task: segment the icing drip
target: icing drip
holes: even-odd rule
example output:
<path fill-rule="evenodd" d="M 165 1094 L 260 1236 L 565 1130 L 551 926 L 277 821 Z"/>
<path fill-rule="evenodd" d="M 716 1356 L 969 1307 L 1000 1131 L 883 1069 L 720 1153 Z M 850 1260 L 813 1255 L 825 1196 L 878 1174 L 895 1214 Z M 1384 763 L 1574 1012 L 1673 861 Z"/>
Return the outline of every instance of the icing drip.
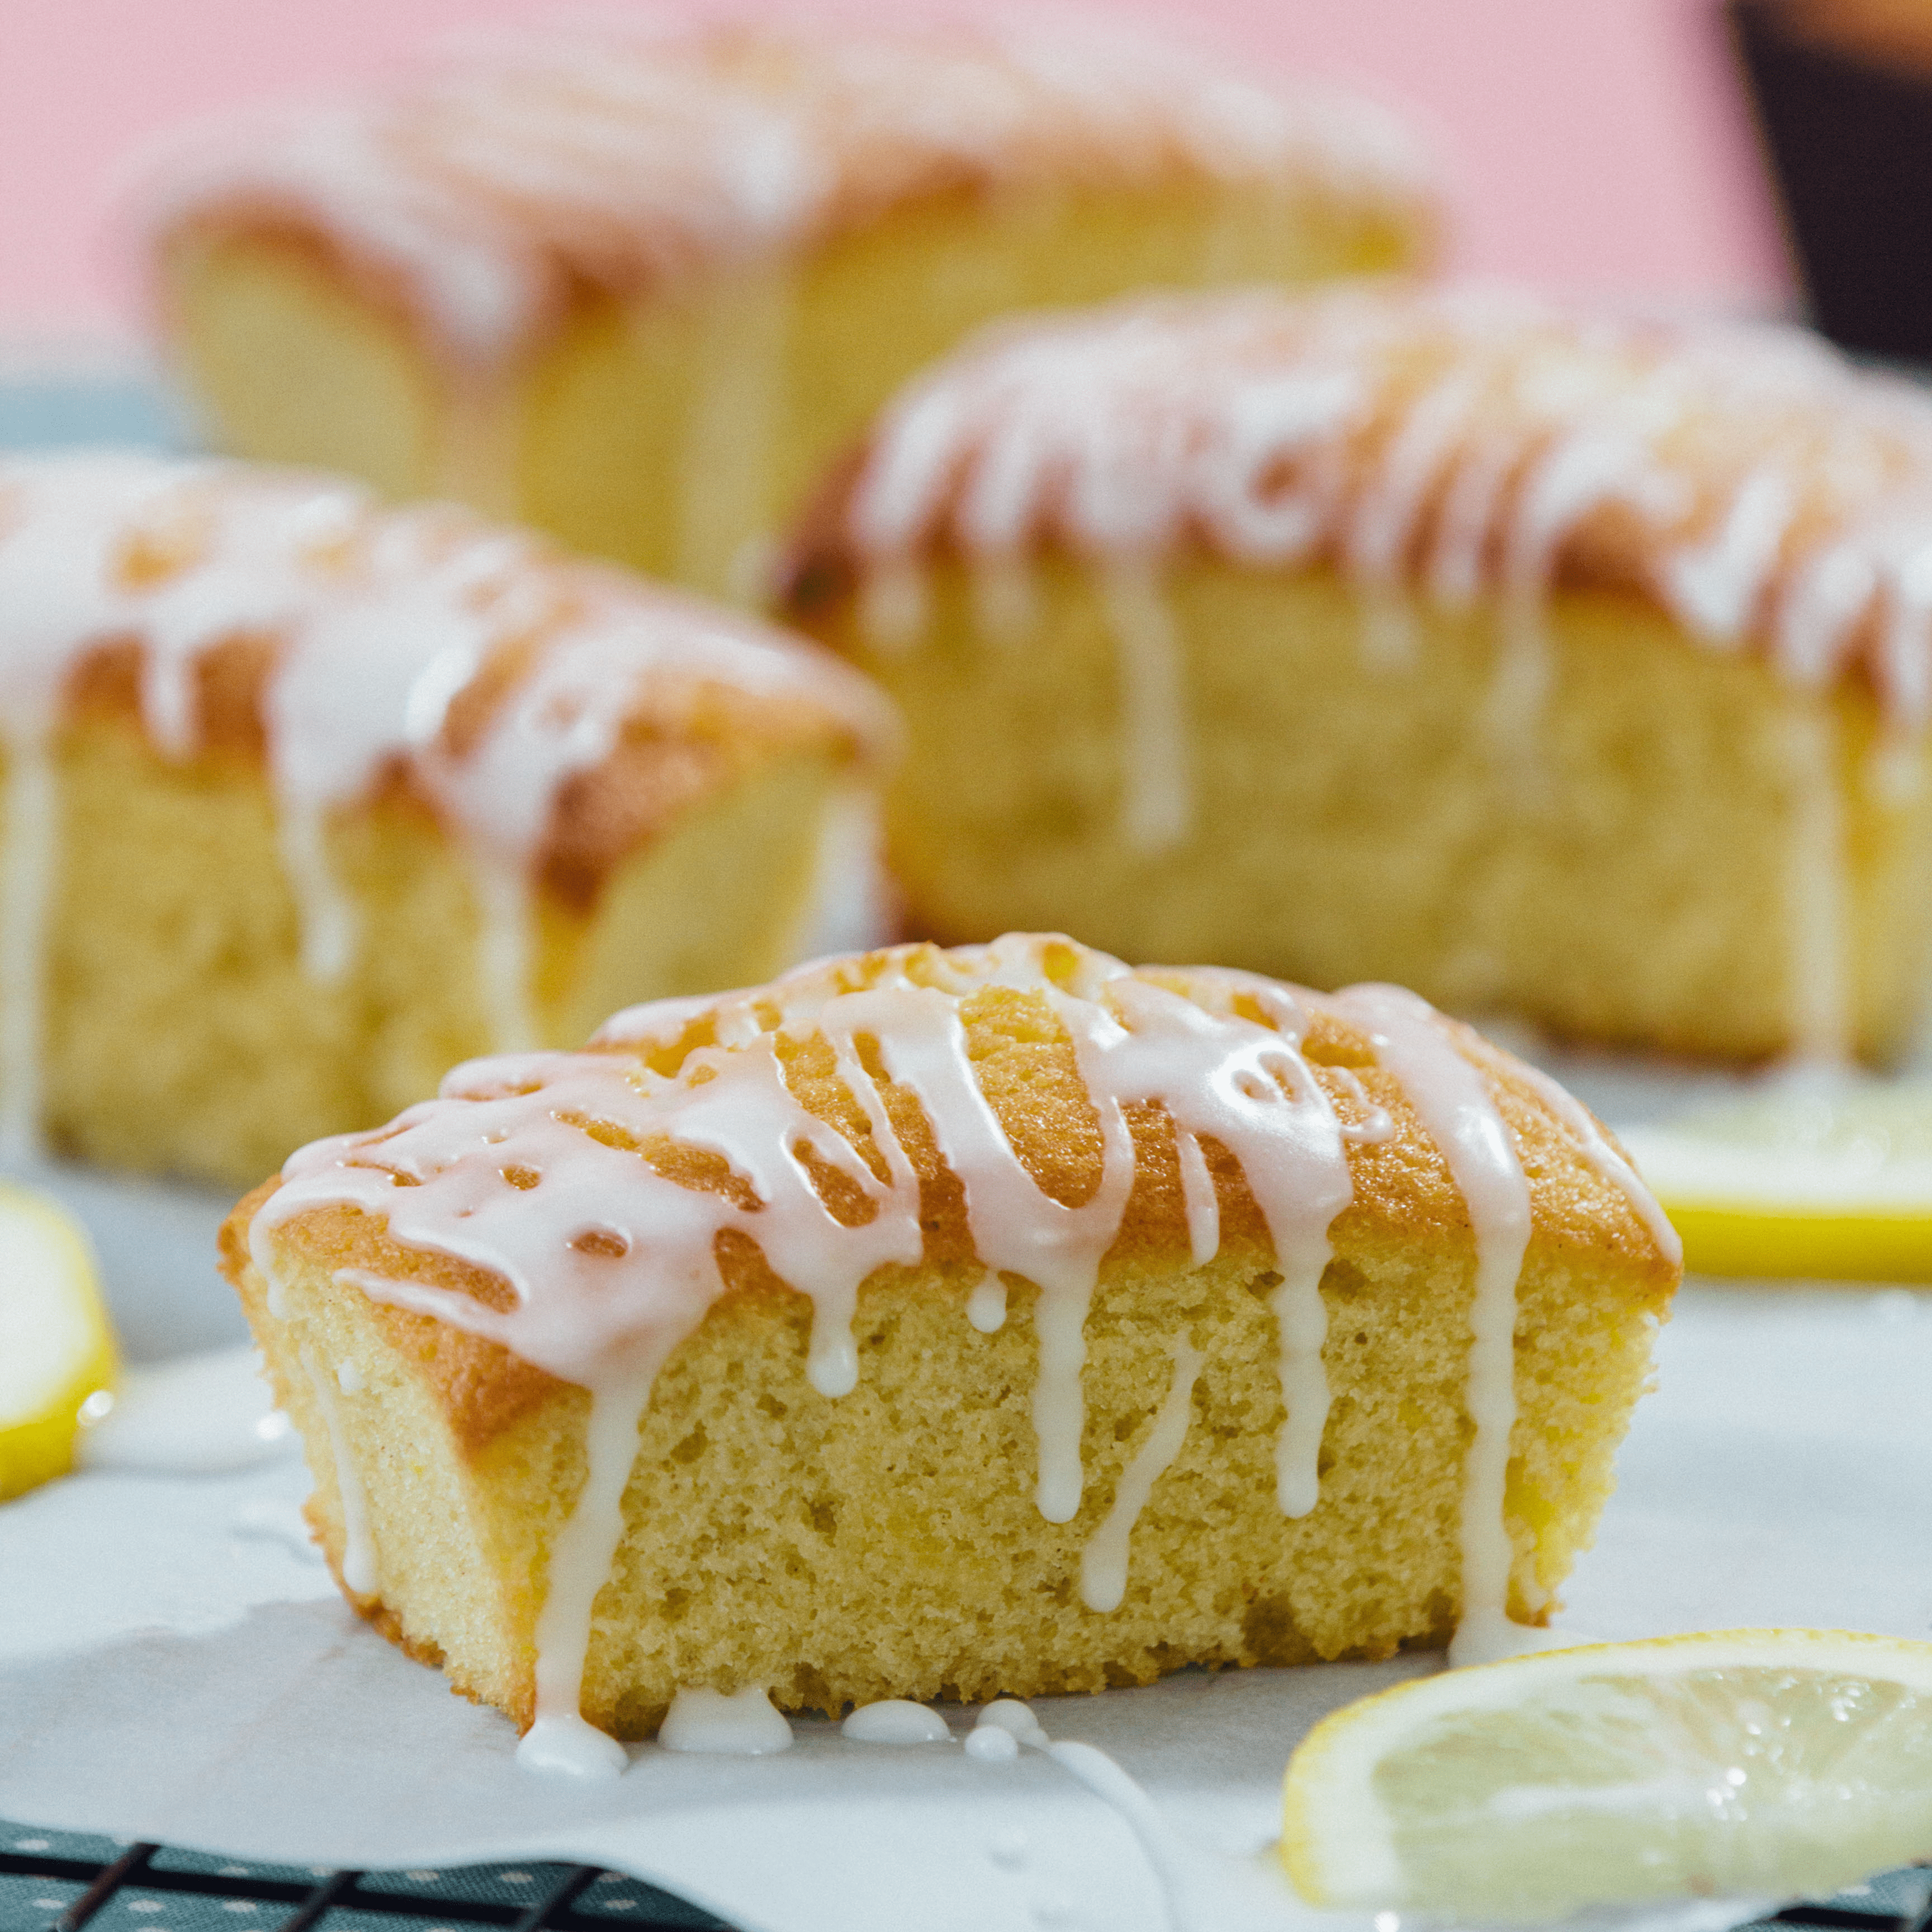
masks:
<path fill-rule="evenodd" d="M 1790 965 L 1792 1058 L 1828 1064 L 1845 1062 L 1850 1051 L 1850 1012 L 1846 950 L 1850 896 L 1846 876 L 1842 788 L 1838 766 L 1834 719 L 1827 710 L 1812 706 L 1802 713 L 1794 709 L 1784 719 L 1785 751 L 1793 798 L 1793 831 L 1789 849 L 1788 944 Z"/>
<path fill-rule="evenodd" d="M 52 767 L 42 738 L 14 736 L 8 744 L 4 809 L 4 844 L 0 844 L 0 1158 L 17 1162 L 32 1161 L 43 1151 L 40 1127 L 46 930 L 57 863 L 58 806 Z"/>
<path fill-rule="evenodd" d="M 988 1270 L 973 1291 L 968 1303 L 968 1316 L 973 1326 L 983 1334 L 997 1333 L 1004 1325 L 1007 1315 L 1007 1285 L 996 1271 Z"/>
<path fill-rule="evenodd" d="M 617 1775 L 628 1766 L 628 1756 L 613 1738 L 590 1724 L 580 1714 L 581 1688 L 592 1635 L 595 1599 L 610 1576 L 623 1529 L 622 1500 L 636 1454 L 638 1426 L 651 1384 L 665 1349 L 630 1381 L 614 1378 L 593 1390 L 586 1432 L 586 1471 L 582 1486 L 549 1552 L 544 1598 L 536 1623 L 536 1708 L 533 1721 L 518 1747 L 518 1761 L 532 1771 L 588 1779 Z"/>
<path fill-rule="evenodd" d="M 1245 993 L 1274 1023 L 1276 1031 L 1226 1013 L 1212 1018 L 1180 995 L 1136 981 L 1118 989 L 1114 997 L 1134 1028 L 1135 1084 L 1162 1096 L 1184 1144 L 1208 1135 L 1236 1156 L 1269 1227 L 1280 1280 L 1270 1296 L 1280 1341 L 1279 1365 L 1285 1412 L 1276 1448 L 1278 1495 L 1285 1514 L 1299 1517 L 1314 1508 L 1318 1495 L 1317 1462 L 1330 1399 L 1321 1354 L 1328 1323 L 1320 1283 L 1331 1253 L 1328 1228 L 1353 1196 L 1342 1130 L 1330 1101 L 1298 1052 L 1307 1017 L 1284 987 L 1232 973 L 1217 976 L 1226 997 Z M 1240 1043 L 1208 1083 L 1184 1078 L 1181 1072 L 1200 1037 L 1218 1028 L 1236 1029 Z M 1190 1237 L 1195 1236 L 1198 1189 L 1190 1205 Z"/>
<path fill-rule="evenodd" d="M 990 1763 L 1006 1762 L 1017 1758 L 1019 1747 L 1014 1735 L 998 1726 L 981 1724 L 968 1736 L 964 1747 L 966 1754 L 977 1761 Z"/>
<path fill-rule="evenodd" d="M 343 1520 L 344 1542 L 340 1562 L 342 1583 L 357 1597 L 370 1597 L 377 1592 L 380 1574 L 366 1490 L 349 1447 L 334 1389 L 310 1352 L 304 1348 L 299 1356 L 320 1409 L 330 1446 Z"/>
<path fill-rule="evenodd" d="M 858 1742 L 900 1745 L 950 1742 L 951 1732 L 943 1718 L 925 1706 L 904 1700 L 885 1700 L 857 1707 L 842 1720 L 842 1735 Z"/>
<path fill-rule="evenodd" d="M 1514 1340 L 1518 1282 L 1532 1229 L 1529 1186 L 1511 1138 L 1479 1070 L 1455 1047 L 1426 1003 L 1400 988 L 1363 986 L 1337 995 L 1340 1006 L 1370 1030 L 1378 1061 L 1398 1078 L 1426 1129 L 1441 1150 L 1468 1208 L 1474 1243 L 1476 1268 L 1464 1401 L 1475 1432 L 1466 1457 L 1460 1526 L 1462 1566 L 1462 1612 L 1450 1652 L 1452 1665 L 1467 1661 L 1509 1634 L 1508 1596 L 1514 1552 L 1504 1514 L 1510 1432 L 1516 1418 Z"/>
<path fill-rule="evenodd" d="M 462 52 L 372 98 L 316 112 L 257 112 L 184 140 L 152 198 L 158 226 L 299 220 L 321 228 L 340 254 L 376 273 L 461 356 L 490 370 L 504 367 L 584 286 L 626 296 L 787 261 L 942 183 L 967 193 L 1048 200 L 1072 184 L 1142 184 L 1175 172 L 1276 196 L 1283 212 L 1327 201 L 1331 220 L 1384 214 L 1419 229 L 1433 212 L 1424 164 L 1405 131 L 1366 102 L 1266 78 L 1120 21 L 1012 18 L 1004 22 L 879 24 L 742 18 L 705 28 L 646 22 L 565 24 L 469 38 Z"/>
<path fill-rule="evenodd" d="M 1106 1754 L 1094 1746 L 1076 1741 L 1056 1741 L 1046 1744 L 1047 1754 L 1094 1796 L 1108 1805 L 1127 1826 L 1151 1866 L 1160 1890 L 1168 1932 L 1186 1932 L 1192 1916 L 1185 1907 L 1187 1894 L 1180 1847 L 1146 1790 Z"/>
<path fill-rule="evenodd" d="M 1198 1136 L 1183 1130 L 1176 1136 L 1191 1258 L 1197 1267 L 1204 1266 L 1214 1259 L 1220 1247 L 1220 1216 L 1218 1196 Z"/>
<path fill-rule="evenodd" d="M 854 677 L 756 626 L 544 553 L 531 539 L 440 507 L 384 512 L 356 489 L 296 474 L 224 464 L 94 453 L 0 460 L 0 747 L 6 762 L 4 845 L 0 848 L 0 1132 L 16 1150 L 31 1145 L 40 1118 L 40 990 L 48 914 L 58 892 L 58 739 L 71 678 L 90 656 L 112 644 L 138 644 L 140 720 L 164 757 L 189 758 L 201 747 L 197 675 L 222 646 L 247 642 L 272 652 L 257 699 L 284 878 L 295 904 L 300 961 L 320 986 L 343 982 L 357 963 L 358 911 L 329 850 L 333 817 L 398 779 L 430 806 L 472 858 L 484 932 L 479 962 L 497 1042 L 528 1044 L 538 1030 L 529 1009 L 530 889 L 566 787 L 612 756 L 633 719 L 681 731 L 706 684 L 794 701 L 869 743 L 890 730 L 877 700 Z M 508 688 L 452 746 L 451 708 L 486 677 Z"/>
<path fill-rule="evenodd" d="M 1320 1273 L 1306 1268 L 1273 1289 L 1269 1298 L 1278 1336 L 1278 1370 L 1286 1412 L 1277 1444 L 1277 1495 L 1283 1515 L 1298 1520 L 1311 1513 L 1319 1499 L 1318 1459 L 1330 1402 L 1322 1356 L 1328 1325 L 1326 1307 L 1319 1292 Z"/>
<path fill-rule="evenodd" d="M 1001 1700 L 984 1707 L 965 1743 L 968 1754 L 988 1762 L 1011 1761 L 1022 1745 L 1042 1751 L 1117 1813 L 1132 1832 L 1154 1872 L 1168 1932 L 1183 1932 L 1190 1922 L 1180 1849 L 1147 1792 L 1108 1754 L 1082 1742 L 1052 1740 L 1029 1706 L 1016 1700 Z"/>
<path fill-rule="evenodd" d="M 1122 836 L 1130 848 L 1144 854 L 1158 853 L 1184 841 L 1190 830 L 1192 811 L 1181 647 L 1179 632 L 1161 591 L 1148 569 L 1131 564 L 1110 564 L 1102 574 L 1102 588 L 1118 648 L 1121 700 Z"/>
<path fill-rule="evenodd" d="M 1170 1386 L 1145 1441 L 1122 1472 L 1110 1512 L 1082 1550 L 1080 1584 L 1083 1602 L 1091 1610 L 1105 1612 L 1117 1610 L 1126 1593 L 1131 1534 L 1157 1482 L 1180 1452 L 1190 1420 L 1192 1390 L 1204 1358 L 1184 1339 L 1176 1337 L 1170 1346 L 1175 1364 Z"/>
<path fill-rule="evenodd" d="M 956 553 L 970 564 L 1061 546 L 1113 576 L 1127 568 L 1149 580 L 1172 558 L 1200 548 L 1256 568 L 1334 566 L 1362 593 L 1364 661 L 1377 669 L 1405 662 L 1410 649 L 1406 592 L 1456 609 L 1492 601 L 1502 644 L 1485 722 L 1500 752 L 1519 766 L 1532 751 L 1552 674 L 1542 610 L 1552 584 L 1574 582 L 1646 595 L 1711 649 L 1759 648 L 1796 686 L 1818 689 L 1864 664 L 1894 731 L 1916 741 L 1932 714 L 1932 406 L 1904 386 L 1857 372 L 1797 331 L 1587 320 L 1495 291 L 1465 289 L 1162 297 L 993 330 L 910 384 L 882 416 L 838 512 L 838 548 L 858 566 L 862 599 L 890 577 L 902 640 L 917 635 L 906 575 L 935 551 Z"/>
<path fill-rule="evenodd" d="M 766 1756 L 789 1749 L 794 1740 L 788 1723 L 770 1702 L 766 1690 L 755 1685 L 732 1694 L 704 1688 L 679 1689 L 658 1735 L 660 1746 L 674 1751 L 730 1756 Z"/>

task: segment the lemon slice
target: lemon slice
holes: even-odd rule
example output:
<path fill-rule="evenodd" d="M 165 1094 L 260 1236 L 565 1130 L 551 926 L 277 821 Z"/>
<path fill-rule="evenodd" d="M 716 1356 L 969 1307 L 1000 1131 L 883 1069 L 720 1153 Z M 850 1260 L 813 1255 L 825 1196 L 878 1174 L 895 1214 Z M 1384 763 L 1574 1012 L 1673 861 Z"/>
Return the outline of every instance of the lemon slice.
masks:
<path fill-rule="evenodd" d="M 70 1466 L 82 1406 L 110 1386 L 115 1370 L 111 1334 L 98 1288 L 91 1250 L 79 1226 L 52 1202 L 23 1189 L 0 1183 L 0 1501 L 64 1472 Z"/>
<path fill-rule="evenodd" d="M 1282 1852 L 1292 1878 L 1309 1901 L 1325 1906 L 1436 1908 L 1513 1918 L 1554 1916 L 1581 1906 L 1684 1896 L 1760 1898 L 1826 1893 L 1932 1851 L 1932 1644 L 1844 1633 L 1772 1630 L 1713 1634 L 1543 1652 L 1408 1682 L 1332 1714 L 1307 1736 L 1288 1767 Z"/>
<path fill-rule="evenodd" d="M 1628 1129 L 1618 1136 L 1683 1238 L 1688 1269 L 1714 1274 L 1900 1281 L 1932 1281 L 1932 1088 L 1923 1084 L 1798 1082 L 1664 1126 Z"/>

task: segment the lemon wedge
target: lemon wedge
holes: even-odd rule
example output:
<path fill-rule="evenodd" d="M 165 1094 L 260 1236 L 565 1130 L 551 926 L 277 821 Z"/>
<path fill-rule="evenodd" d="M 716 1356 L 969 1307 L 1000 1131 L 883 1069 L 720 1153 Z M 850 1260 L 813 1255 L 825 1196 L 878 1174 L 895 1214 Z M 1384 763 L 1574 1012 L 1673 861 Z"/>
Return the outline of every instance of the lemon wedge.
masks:
<path fill-rule="evenodd" d="M 1336 1712 L 1310 1732 L 1288 1767 L 1282 1853 L 1292 1879 L 1308 1901 L 1323 1906 L 1442 1910 L 1516 1918 L 1552 1917 L 1582 1906 L 1683 1897 L 1760 1898 L 1821 1894 L 1932 1852 L 1932 1645 L 1851 1633 L 1769 1630 L 1712 1634 L 1546 1652 L 1411 1682 Z"/>
<path fill-rule="evenodd" d="M 70 1468 L 82 1406 L 111 1386 L 115 1366 L 111 1333 L 98 1288 L 92 1252 L 82 1229 L 61 1209 L 38 1194 L 0 1183 L 0 1501 L 16 1495 Z"/>
<path fill-rule="evenodd" d="M 1618 1136 L 1683 1238 L 1687 1269 L 1713 1275 L 1932 1282 L 1932 1088 L 1924 1084 L 1796 1082 L 1732 1105 L 1701 1112 L 1666 1126 L 1626 1129 Z"/>

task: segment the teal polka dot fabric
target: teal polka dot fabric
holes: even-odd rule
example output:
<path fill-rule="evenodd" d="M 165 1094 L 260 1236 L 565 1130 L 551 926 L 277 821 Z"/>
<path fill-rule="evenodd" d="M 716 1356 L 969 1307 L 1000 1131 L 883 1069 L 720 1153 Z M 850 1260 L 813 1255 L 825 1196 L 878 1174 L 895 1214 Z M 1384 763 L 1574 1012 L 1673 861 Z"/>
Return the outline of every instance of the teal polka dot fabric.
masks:
<path fill-rule="evenodd" d="M 330 1869 L 257 1864 L 0 1822 L 0 1932 L 471 1932 L 481 1927 L 512 1932 L 730 1932 L 714 1916 L 653 1886 L 620 1874 L 541 1862 L 341 1874 Z"/>

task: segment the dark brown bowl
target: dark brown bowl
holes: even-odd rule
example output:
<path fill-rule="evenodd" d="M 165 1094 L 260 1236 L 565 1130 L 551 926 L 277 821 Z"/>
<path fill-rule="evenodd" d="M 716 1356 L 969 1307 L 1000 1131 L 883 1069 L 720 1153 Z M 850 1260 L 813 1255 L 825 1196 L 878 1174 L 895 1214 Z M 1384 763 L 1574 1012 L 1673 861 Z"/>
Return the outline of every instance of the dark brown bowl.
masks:
<path fill-rule="evenodd" d="M 1843 347 L 1888 357 L 1932 362 L 1932 71 L 1822 38 L 1790 0 L 1727 0 L 1725 11 L 1782 200 L 1785 218 L 1815 326 Z"/>

